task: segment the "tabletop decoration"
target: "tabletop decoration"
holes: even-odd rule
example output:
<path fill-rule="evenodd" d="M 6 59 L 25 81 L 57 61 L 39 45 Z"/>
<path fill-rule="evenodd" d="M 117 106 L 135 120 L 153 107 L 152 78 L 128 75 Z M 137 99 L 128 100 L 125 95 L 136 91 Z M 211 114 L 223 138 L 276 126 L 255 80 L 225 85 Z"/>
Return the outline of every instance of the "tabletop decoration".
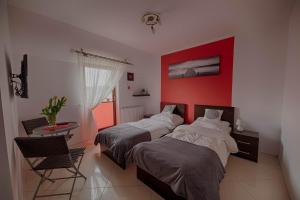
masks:
<path fill-rule="evenodd" d="M 55 127 L 56 123 L 56 118 L 58 113 L 60 112 L 61 108 L 65 106 L 67 99 L 65 96 L 61 97 L 53 96 L 55 97 L 50 98 L 49 101 L 48 105 L 47 105 L 42 109 L 42 113 L 41 114 L 47 117 L 48 123 L 49 123 L 49 127 Z"/>

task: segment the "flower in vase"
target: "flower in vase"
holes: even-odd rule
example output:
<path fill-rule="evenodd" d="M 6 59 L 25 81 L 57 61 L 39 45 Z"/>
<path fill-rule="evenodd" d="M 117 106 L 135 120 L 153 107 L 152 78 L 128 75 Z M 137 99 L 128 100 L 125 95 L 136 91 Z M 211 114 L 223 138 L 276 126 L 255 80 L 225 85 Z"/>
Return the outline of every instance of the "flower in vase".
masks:
<path fill-rule="evenodd" d="M 50 97 L 48 104 L 42 109 L 42 113 L 41 114 L 47 117 L 48 122 L 50 126 L 55 126 L 56 122 L 56 119 L 57 115 L 61 109 L 61 108 L 65 106 L 67 99 L 65 96 L 61 97 L 62 98 L 55 96 L 51 98 Z"/>

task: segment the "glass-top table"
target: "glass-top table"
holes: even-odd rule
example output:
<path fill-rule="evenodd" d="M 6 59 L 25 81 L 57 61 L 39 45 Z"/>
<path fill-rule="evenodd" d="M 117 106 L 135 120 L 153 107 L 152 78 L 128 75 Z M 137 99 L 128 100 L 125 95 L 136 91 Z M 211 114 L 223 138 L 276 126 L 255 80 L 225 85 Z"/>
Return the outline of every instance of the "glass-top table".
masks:
<path fill-rule="evenodd" d="M 33 129 L 33 133 L 32 136 L 46 136 L 63 135 L 69 135 L 71 130 L 75 129 L 79 127 L 79 124 L 76 122 L 61 122 L 63 123 L 59 123 L 56 125 L 51 127 L 49 126 L 44 126 Z"/>

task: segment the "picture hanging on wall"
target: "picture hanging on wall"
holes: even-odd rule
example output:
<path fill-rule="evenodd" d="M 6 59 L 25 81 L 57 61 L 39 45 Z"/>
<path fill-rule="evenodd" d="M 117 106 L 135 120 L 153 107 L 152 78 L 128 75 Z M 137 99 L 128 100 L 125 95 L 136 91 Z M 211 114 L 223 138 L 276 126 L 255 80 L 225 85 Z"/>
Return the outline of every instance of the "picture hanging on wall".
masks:
<path fill-rule="evenodd" d="M 127 80 L 130 81 L 134 81 L 134 73 L 128 72 L 127 73 Z"/>
<path fill-rule="evenodd" d="M 170 64 L 168 70 L 168 75 L 170 79 L 184 78 L 191 77 L 203 76 L 214 75 L 219 74 L 220 68 L 220 59 L 219 55 L 214 57 L 206 58 L 202 59 L 192 60 L 174 64 Z"/>

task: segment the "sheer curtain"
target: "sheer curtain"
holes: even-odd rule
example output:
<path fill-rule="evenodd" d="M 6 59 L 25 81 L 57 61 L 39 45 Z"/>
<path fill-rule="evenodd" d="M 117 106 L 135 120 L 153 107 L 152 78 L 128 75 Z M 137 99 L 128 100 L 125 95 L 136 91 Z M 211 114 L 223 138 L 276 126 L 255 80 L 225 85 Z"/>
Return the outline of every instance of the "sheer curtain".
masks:
<path fill-rule="evenodd" d="M 109 96 L 112 91 L 117 85 L 121 77 L 126 69 L 126 65 L 124 64 L 100 58 L 94 57 L 89 57 L 81 55 L 78 55 L 78 62 L 80 67 L 81 77 L 81 89 L 82 101 L 83 105 L 82 107 L 81 128 L 81 132 L 82 138 L 86 141 L 93 140 L 95 135 L 97 132 L 96 126 L 92 114 L 92 110 L 98 105 L 106 98 Z"/>

